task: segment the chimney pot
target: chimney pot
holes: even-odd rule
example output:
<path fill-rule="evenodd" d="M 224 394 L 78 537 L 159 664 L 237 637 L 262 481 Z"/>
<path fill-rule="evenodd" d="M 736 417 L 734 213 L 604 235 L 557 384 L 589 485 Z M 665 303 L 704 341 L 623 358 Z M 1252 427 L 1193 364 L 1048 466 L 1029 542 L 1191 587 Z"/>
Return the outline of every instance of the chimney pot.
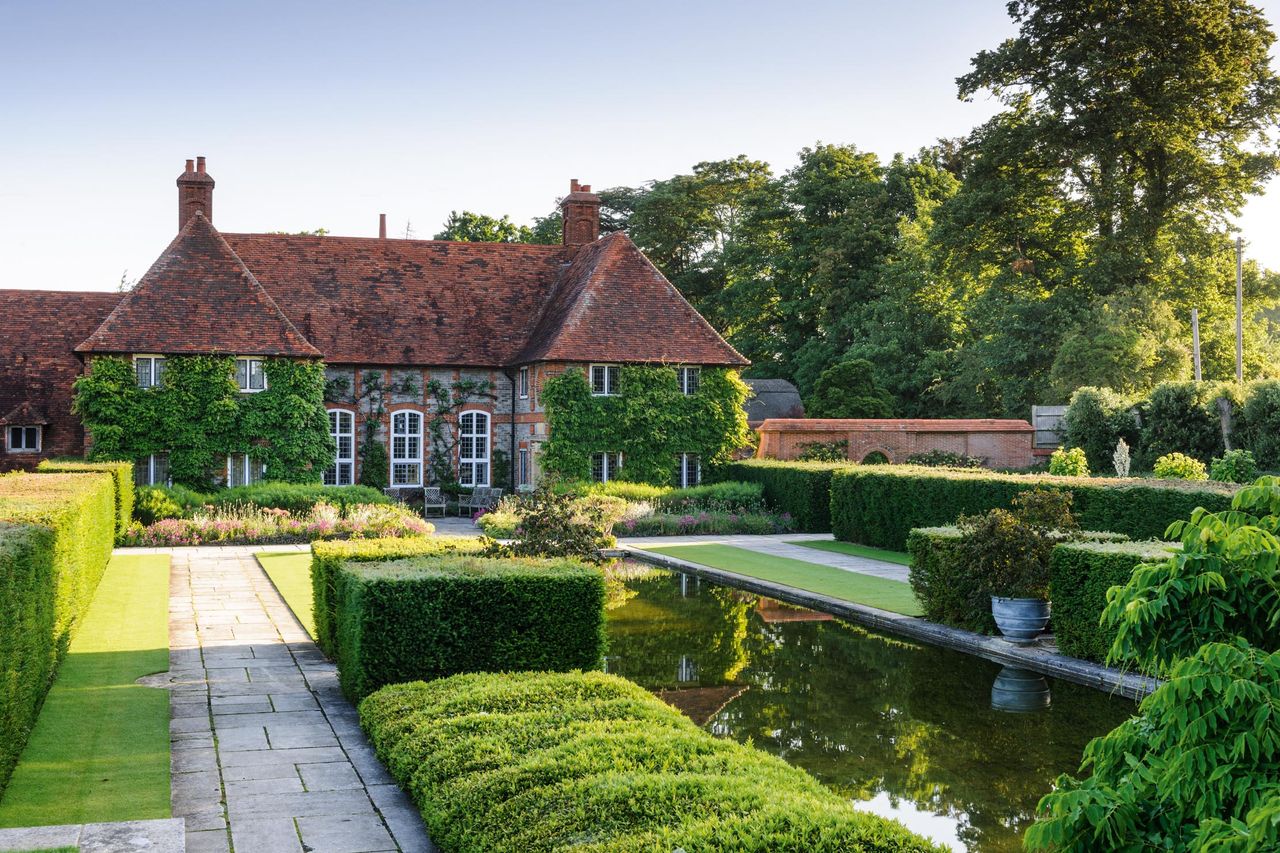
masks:
<path fill-rule="evenodd" d="M 386 223 L 386 214 L 382 212 L 379 216 L 379 239 L 385 240 L 387 238 Z"/>
<path fill-rule="evenodd" d="M 582 192 L 589 193 L 591 192 L 591 185 L 587 184 L 583 184 L 585 185 L 581 185 L 580 189 Z"/>
<path fill-rule="evenodd" d="M 194 171 L 194 160 L 188 158 L 185 163 L 185 172 L 190 173 Z"/>
<path fill-rule="evenodd" d="M 580 187 L 579 186 L 579 182 L 577 178 L 571 179 L 570 188 L 570 192 L 578 192 Z"/>
<path fill-rule="evenodd" d="M 196 161 L 197 167 L 197 172 L 202 174 L 206 172 L 206 156 L 198 156 Z"/>

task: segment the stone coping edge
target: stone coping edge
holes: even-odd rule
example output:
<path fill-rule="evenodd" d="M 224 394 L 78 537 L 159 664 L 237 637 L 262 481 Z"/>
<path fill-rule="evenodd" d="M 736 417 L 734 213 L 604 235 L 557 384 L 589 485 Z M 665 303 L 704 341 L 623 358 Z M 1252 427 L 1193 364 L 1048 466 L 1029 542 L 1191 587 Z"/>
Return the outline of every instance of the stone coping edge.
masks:
<path fill-rule="evenodd" d="M 163 819 L 0 829 L 0 851 L 22 851 L 69 846 L 91 851 L 118 853 L 186 853 L 185 823 L 182 818 Z"/>
<path fill-rule="evenodd" d="M 600 553 L 605 556 L 628 556 L 659 567 L 690 574 L 835 616 L 866 627 L 978 656 L 1003 665 L 1022 667 L 1078 684 L 1133 699 L 1141 699 L 1156 689 L 1161 683 L 1156 679 L 1033 647 L 1020 647 L 1000 639 L 884 610 L 647 551 L 635 546 L 624 546 Z"/>

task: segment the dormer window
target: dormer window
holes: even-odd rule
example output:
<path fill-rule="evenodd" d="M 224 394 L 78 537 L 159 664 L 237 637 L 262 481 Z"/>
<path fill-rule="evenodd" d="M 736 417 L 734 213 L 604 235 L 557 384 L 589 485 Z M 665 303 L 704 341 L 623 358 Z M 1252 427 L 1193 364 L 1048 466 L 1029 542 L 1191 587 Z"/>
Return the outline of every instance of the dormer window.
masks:
<path fill-rule="evenodd" d="M 161 387 L 165 366 L 165 357 L 156 355 L 139 355 L 134 357 L 135 372 L 139 388 L 156 388 Z"/>
<path fill-rule="evenodd" d="M 7 427 L 7 452 L 12 453 L 39 453 L 41 449 L 41 436 L 42 428 L 38 425 L 15 425 Z"/>
<path fill-rule="evenodd" d="M 696 394 L 700 386 L 700 367 L 692 366 L 676 367 L 678 383 L 680 389 L 683 394 L 688 396 Z"/>
<path fill-rule="evenodd" d="M 236 382 L 240 391 L 246 393 L 255 393 L 266 389 L 267 383 L 263 360 L 259 358 L 236 358 Z"/>
<path fill-rule="evenodd" d="M 593 396 L 608 396 L 617 394 L 619 390 L 619 381 L 620 369 L 619 365 L 593 364 L 590 368 L 590 378 Z"/>

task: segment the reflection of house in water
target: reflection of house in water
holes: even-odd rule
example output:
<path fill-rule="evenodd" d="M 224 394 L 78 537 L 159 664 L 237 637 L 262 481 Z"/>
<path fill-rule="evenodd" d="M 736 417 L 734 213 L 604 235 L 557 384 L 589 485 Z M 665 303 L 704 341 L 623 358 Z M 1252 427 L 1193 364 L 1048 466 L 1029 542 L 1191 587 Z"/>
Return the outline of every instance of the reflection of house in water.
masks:
<path fill-rule="evenodd" d="M 756 608 L 757 612 L 766 623 L 772 624 L 776 623 L 797 622 L 830 621 L 834 619 L 832 615 L 815 611 L 767 598 L 759 598 Z"/>
<path fill-rule="evenodd" d="M 656 691 L 657 696 L 683 713 L 699 726 L 704 726 L 716 716 L 729 704 L 748 690 L 749 685 L 725 685 L 716 687 L 699 687 Z"/>

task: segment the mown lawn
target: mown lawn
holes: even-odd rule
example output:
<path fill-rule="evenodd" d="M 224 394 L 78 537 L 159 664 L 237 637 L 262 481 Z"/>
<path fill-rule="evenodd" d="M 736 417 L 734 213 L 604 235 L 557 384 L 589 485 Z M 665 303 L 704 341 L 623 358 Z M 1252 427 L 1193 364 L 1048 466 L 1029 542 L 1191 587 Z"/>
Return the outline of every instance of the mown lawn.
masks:
<path fill-rule="evenodd" d="M 911 560 L 910 555 L 906 553 L 882 549 L 840 541 L 830 540 L 794 540 L 785 543 L 834 553 L 888 562 L 906 566 L 910 566 Z"/>
<path fill-rule="evenodd" d="M 167 818 L 170 814 L 169 691 L 136 685 L 135 680 L 143 676 L 168 670 L 168 616 L 169 558 L 165 555 L 113 555 L 89 609 L 63 661 L 33 731 L 0 804 L 0 827 L 29 826 Z"/>
<path fill-rule="evenodd" d="M 648 547 L 644 550 L 711 567 L 906 615 L 917 616 L 923 612 L 907 583 L 839 569 L 805 561 L 763 554 L 745 549 L 721 544 L 685 544 Z"/>
<path fill-rule="evenodd" d="M 256 557 L 283 598 L 313 640 L 316 636 L 313 609 L 312 586 L 310 572 L 311 552 L 273 552 L 269 553 L 258 553 Z"/>

